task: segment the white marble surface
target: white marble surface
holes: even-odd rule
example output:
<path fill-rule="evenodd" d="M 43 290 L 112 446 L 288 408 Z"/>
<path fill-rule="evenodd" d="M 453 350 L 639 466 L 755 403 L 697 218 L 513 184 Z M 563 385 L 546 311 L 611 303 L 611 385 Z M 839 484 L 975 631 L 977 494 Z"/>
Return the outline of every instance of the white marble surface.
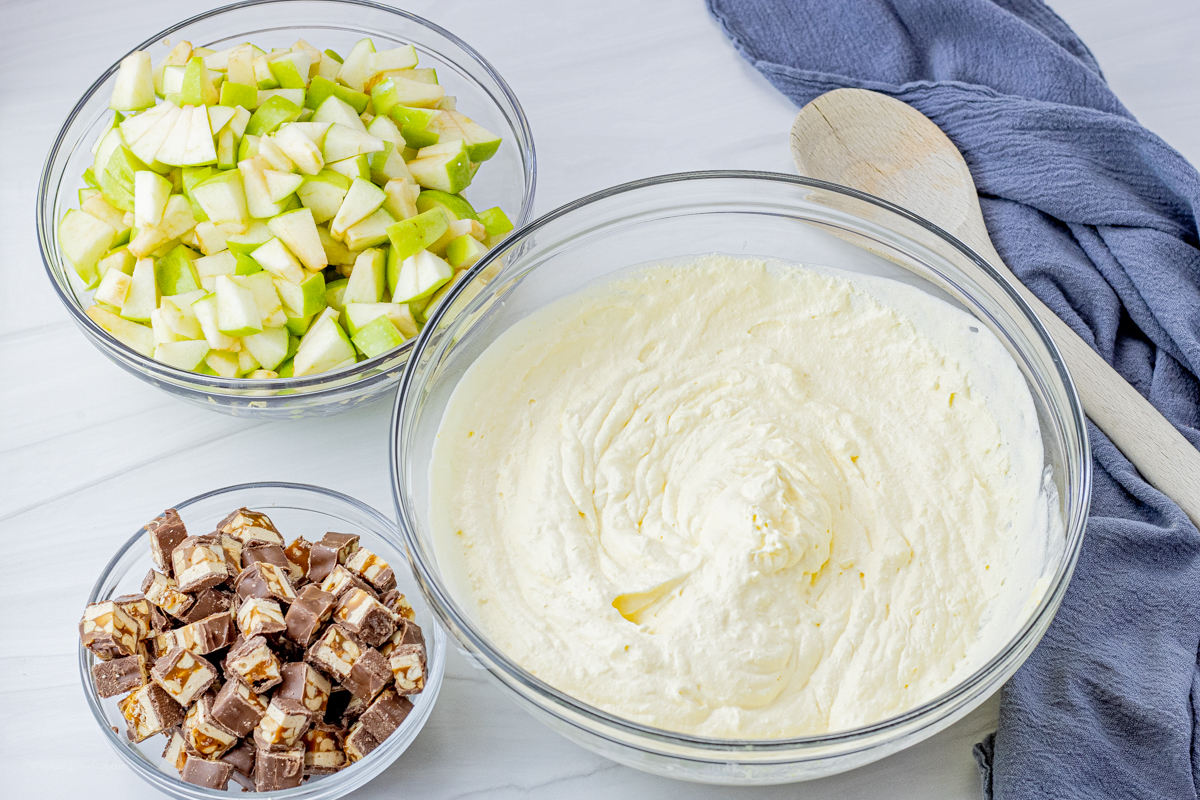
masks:
<path fill-rule="evenodd" d="M 262 423 L 227 418 L 173 401 L 117 369 L 82 339 L 50 289 L 37 253 L 33 209 L 37 178 L 52 137 L 73 103 L 101 69 L 151 33 L 211 4 L 145 0 L 1 0 L 0 7 L 0 354 L 0 539 L 0 768 L 10 797 L 150 797 L 154 793 L 113 760 L 84 705 L 75 664 L 75 625 L 94 579 L 117 545 L 143 520 L 175 501 L 224 484 L 267 479 L 313 482 L 340 489 L 392 514 L 387 475 L 388 402 L 333 419 Z M 700 0 L 613 0 L 563 3 L 550 0 L 413 0 L 406 7 L 453 30 L 485 54 L 509 80 L 531 119 L 540 158 L 538 214 L 598 188 L 657 173 L 710 168 L 749 168 L 790 172 L 785 135 L 795 110 L 735 54 L 708 17 Z M 973 798 L 979 795 L 970 746 L 995 725 L 995 697 L 956 726 L 917 747 L 861 770 L 803 786 L 737 790 L 675 783 L 611 764 L 561 739 L 516 709 L 454 653 L 439 705 L 415 746 L 359 796 L 450 798 L 656 797 Z M 1113 85 L 1136 115 L 1194 161 L 1200 161 L 1200 9 L 1194 0 L 1060 0 L 1054 4 L 1092 47 Z"/>

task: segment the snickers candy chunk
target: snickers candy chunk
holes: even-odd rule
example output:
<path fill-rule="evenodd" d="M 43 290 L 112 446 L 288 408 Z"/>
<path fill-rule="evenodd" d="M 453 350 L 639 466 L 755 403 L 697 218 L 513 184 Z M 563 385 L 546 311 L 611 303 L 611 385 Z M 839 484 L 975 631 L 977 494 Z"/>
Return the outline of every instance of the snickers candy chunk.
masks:
<path fill-rule="evenodd" d="M 370 594 L 360 588 L 354 587 L 343 594 L 333 615 L 334 620 L 355 635 L 366 644 L 375 647 L 386 643 L 396 630 L 395 617 L 383 604 Z"/>
<path fill-rule="evenodd" d="M 388 563 L 381 558 L 365 548 L 360 547 L 347 560 L 345 564 L 346 568 L 372 586 L 376 591 L 385 592 L 395 588 L 396 582 L 394 572 Z"/>
<path fill-rule="evenodd" d="M 331 616 L 335 600 L 333 595 L 324 591 L 314 584 L 308 584 L 300 590 L 285 617 L 287 636 L 302 647 L 307 647 L 323 625 Z"/>
<path fill-rule="evenodd" d="M 307 577 L 312 581 L 316 582 L 323 581 L 333 571 L 334 567 L 345 564 L 347 560 L 359 547 L 359 539 L 358 535 L 329 532 L 324 535 L 322 540 L 312 545 L 310 549 Z"/>
<path fill-rule="evenodd" d="M 364 758 L 380 744 L 379 740 L 373 736 L 360 720 L 351 727 L 344 741 L 344 750 L 349 762 L 356 762 Z"/>
<path fill-rule="evenodd" d="M 297 568 L 299 572 L 299 576 L 307 576 L 309 567 L 312 544 L 303 537 L 297 537 L 284 549 L 284 553 L 289 562 Z"/>
<path fill-rule="evenodd" d="M 212 718 L 219 724 L 240 737 L 249 735 L 257 725 L 267 710 L 267 701 L 254 692 L 240 680 L 235 678 L 227 681 L 213 700 L 211 711 Z M 247 775 L 252 774 L 246 770 L 241 770 Z"/>
<path fill-rule="evenodd" d="M 176 647 L 157 660 L 151 672 L 153 680 L 167 692 L 176 702 L 185 707 L 210 687 L 218 677 L 215 667 L 203 657 L 183 648 Z"/>
<path fill-rule="evenodd" d="M 189 537 L 181 542 L 172 553 L 172 561 L 177 588 L 182 592 L 191 593 L 225 582 L 230 576 L 219 536 L 211 535 L 198 537 Z"/>
<path fill-rule="evenodd" d="M 157 734 L 177 726 L 184 721 L 184 709 L 169 696 L 161 687 L 154 683 L 147 683 L 120 701 L 119 708 L 127 723 L 127 732 L 130 740 L 137 743 Z"/>
<path fill-rule="evenodd" d="M 252 778 L 254 769 L 256 750 L 251 739 L 245 739 L 222 756 L 221 760 L 231 765 L 237 773 Z"/>
<path fill-rule="evenodd" d="M 183 734 L 186 744 L 190 751 L 205 758 L 217 759 L 236 744 L 239 737 L 216 721 L 212 716 L 213 697 L 210 693 L 201 696 L 189 707 L 183 722 Z"/>
<path fill-rule="evenodd" d="M 310 725 L 311 717 L 307 708 L 297 701 L 276 696 L 272 698 L 270 705 L 254 731 L 254 742 L 259 751 L 292 750 L 301 743 L 301 738 Z"/>
<path fill-rule="evenodd" d="M 389 664 L 396 686 L 399 695 L 410 695 L 419 693 L 424 690 L 425 680 L 426 656 L 424 644 L 407 644 L 395 647 L 389 657 Z"/>
<path fill-rule="evenodd" d="M 341 738 L 337 729 L 326 724 L 315 724 L 303 735 L 303 743 L 305 751 L 305 774 L 310 775 L 324 775 L 331 774 L 341 769 L 347 762 L 341 743 Z"/>
<path fill-rule="evenodd" d="M 284 570 L 279 566 L 268 561 L 252 562 L 238 577 L 234 585 L 239 597 L 269 599 L 288 604 L 295 602 L 297 595 Z"/>
<path fill-rule="evenodd" d="M 229 515 L 218 524 L 218 532 L 231 536 L 246 545 L 259 542 L 267 544 L 284 545 L 284 539 L 270 519 L 264 514 L 241 508 Z"/>
<path fill-rule="evenodd" d="M 188 537 L 186 529 L 183 522 L 175 509 L 169 509 L 161 515 L 147 523 L 144 527 L 149 537 L 153 562 L 158 569 L 170 576 L 172 569 L 172 554 L 176 546 Z"/>
<path fill-rule="evenodd" d="M 294 700 L 301 703 L 307 710 L 318 718 L 324 716 L 332 689 L 332 683 L 322 674 L 305 662 L 295 662 L 284 665 L 281 670 L 284 679 L 274 693 L 274 697 Z"/>
<path fill-rule="evenodd" d="M 362 655 L 354 664 L 349 674 L 342 682 L 343 687 L 350 691 L 355 697 L 368 704 L 393 681 L 393 675 L 389 667 L 389 662 L 376 650 L 368 648 L 364 650 Z"/>
<path fill-rule="evenodd" d="M 215 614 L 229 610 L 231 605 L 231 598 L 229 594 L 214 588 L 206 588 L 195 594 L 190 608 L 185 612 L 177 617 L 186 624 L 199 621 Z"/>
<path fill-rule="evenodd" d="M 377 740 L 382 741 L 398 729 L 404 720 L 412 710 L 413 705 L 407 697 L 400 696 L 393 689 L 386 689 L 375 699 L 361 716 L 359 721 Z"/>
<path fill-rule="evenodd" d="M 355 663 L 362 657 L 364 649 L 347 631 L 336 625 L 330 625 L 306 653 L 305 660 L 327 675 L 331 676 L 339 681 L 343 681 L 348 678 Z"/>
<path fill-rule="evenodd" d="M 240 541 L 226 534 L 220 534 L 220 540 L 226 563 L 228 572 L 230 576 L 235 578 L 241 573 L 243 560 L 242 556 L 243 552 L 243 546 Z"/>
<path fill-rule="evenodd" d="M 389 657 L 396 647 L 406 644 L 415 644 L 426 645 L 421 629 L 415 622 L 402 618 L 394 634 L 379 649 L 382 655 Z"/>
<path fill-rule="evenodd" d="M 135 690 L 146 684 L 149 680 L 147 669 L 147 659 L 140 653 L 135 655 L 103 661 L 94 664 L 91 670 L 97 693 L 102 697 L 107 698 Z"/>
<path fill-rule="evenodd" d="M 89 605 L 79 625 L 82 644 L 99 658 L 105 660 L 135 655 L 137 651 L 139 624 L 113 601 L 105 601 Z"/>
<path fill-rule="evenodd" d="M 404 594 L 395 589 L 392 589 L 384 594 L 380 601 L 391 611 L 402 618 L 411 621 L 415 621 L 415 611 Z"/>
<path fill-rule="evenodd" d="M 278 603 L 272 600 L 257 598 L 249 598 L 242 603 L 237 612 L 237 621 L 238 627 L 244 637 L 248 639 L 259 635 L 279 633 L 286 629 L 284 615 Z"/>
<path fill-rule="evenodd" d="M 256 755 L 254 771 L 254 786 L 256 791 L 261 792 L 274 791 L 299 786 L 304 776 L 304 757 L 305 751 L 303 747 L 298 747 L 291 750 L 275 751 L 259 751 Z"/>
<path fill-rule="evenodd" d="M 226 789 L 234 768 L 231 764 L 221 760 L 210 760 L 198 757 L 188 757 L 181 772 L 181 778 L 186 782 L 202 787 L 222 790 Z"/>
<path fill-rule="evenodd" d="M 227 671 L 241 680 L 256 694 L 261 694 L 280 683 L 282 679 L 280 662 L 263 636 L 256 636 L 245 640 L 231 650 L 225 662 Z"/>
<path fill-rule="evenodd" d="M 136 623 L 138 640 L 144 640 L 150 636 L 152 627 L 152 606 L 142 594 L 120 596 L 114 599 L 114 604 L 123 611 Z"/>
<path fill-rule="evenodd" d="M 163 611 L 172 616 L 179 618 L 190 608 L 194 601 L 193 597 L 178 590 L 176 582 L 172 579 L 158 572 L 151 570 L 143 581 L 141 587 L 143 593 L 149 602 Z"/>
<path fill-rule="evenodd" d="M 337 565 L 325 579 L 320 584 L 320 589 L 338 598 L 353 588 L 358 588 L 374 595 L 374 590 L 364 581 L 341 565 Z"/>
<path fill-rule="evenodd" d="M 237 636 L 231 612 L 224 611 L 164 633 L 155 638 L 157 652 L 164 655 L 173 647 L 178 646 L 202 655 L 206 655 L 231 645 Z"/>
<path fill-rule="evenodd" d="M 181 773 L 188 758 L 186 743 L 181 731 L 177 728 L 170 731 L 168 735 L 168 742 L 162 754 L 162 758 Z"/>

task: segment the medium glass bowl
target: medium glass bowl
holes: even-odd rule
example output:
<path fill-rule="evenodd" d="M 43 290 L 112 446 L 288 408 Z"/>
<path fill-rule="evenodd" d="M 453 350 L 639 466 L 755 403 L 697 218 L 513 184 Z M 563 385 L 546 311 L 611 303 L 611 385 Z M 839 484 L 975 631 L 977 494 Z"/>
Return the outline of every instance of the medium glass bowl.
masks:
<path fill-rule="evenodd" d="M 464 42 L 437 25 L 402 10 L 363 0 L 251 0 L 200 14 L 155 35 L 134 49 L 148 51 L 156 64 L 180 39 L 219 50 L 247 40 L 265 48 L 287 46 L 302 37 L 321 50 L 332 48 L 345 55 L 359 38 L 371 37 L 379 49 L 412 43 L 418 51 L 422 66 L 435 67 L 448 94 L 457 96 L 462 111 L 504 138 L 500 149 L 479 172 L 467 193 L 478 208 L 501 206 L 520 227 L 531 215 L 536 179 L 535 151 L 528 121 L 513 92 L 488 61 Z M 395 386 L 412 349 L 412 342 L 346 369 L 304 377 L 265 380 L 227 379 L 175 369 L 138 353 L 113 338 L 83 313 L 91 299 L 57 242 L 57 223 L 69 208 L 78 207 L 77 191 L 84 186 L 83 171 L 92 164 L 91 146 L 111 115 L 108 107 L 119 59 L 85 93 L 68 117 L 50 151 L 41 177 L 36 213 L 39 242 L 45 267 L 55 289 L 74 321 L 99 350 L 129 372 L 171 394 L 201 406 L 237 416 L 277 418 L 335 414 L 381 397 Z"/>
<path fill-rule="evenodd" d="M 426 639 L 428 672 L 424 691 L 412 697 L 414 707 L 401 726 L 364 759 L 332 775 L 311 779 L 297 788 L 272 793 L 270 797 L 324 800 L 342 797 L 366 784 L 394 762 L 412 743 L 428 719 L 439 693 L 445 667 L 446 636 L 418 590 L 394 524 L 374 509 L 346 495 L 319 487 L 290 483 L 255 483 L 226 487 L 186 500 L 176 507 L 192 535 L 211 532 L 228 513 L 243 506 L 266 513 L 288 541 L 301 535 L 313 542 L 329 531 L 358 534 L 363 545 L 386 560 L 394 570 L 399 590 L 409 598 Z M 93 653 L 79 645 L 80 674 L 87 701 L 103 733 L 121 761 L 146 782 L 170 797 L 186 800 L 227 797 L 241 789 L 231 780 L 229 793 L 184 783 L 161 756 L 166 740 L 158 735 L 136 745 L 125 736 L 125 721 L 118 707 L 119 697 L 99 698 L 90 673 L 95 660 Z M 139 529 L 120 549 L 105 568 L 88 599 L 89 604 L 126 594 L 140 593 L 141 582 L 153 566 L 145 529 Z"/>
<path fill-rule="evenodd" d="M 709 172 L 665 176 L 619 186 L 568 204 L 521 229 L 479 263 L 432 318 L 417 343 L 402 380 L 393 423 L 392 476 L 399 523 L 420 584 L 436 613 L 460 644 L 519 705 L 568 738 L 620 763 L 670 777 L 724 784 L 771 784 L 813 779 L 863 765 L 922 740 L 964 716 L 1000 687 L 1035 648 L 1059 606 L 1081 546 L 1090 494 L 1091 464 L 1083 412 L 1064 364 L 1044 328 L 1013 288 L 969 248 L 923 219 L 877 198 L 832 184 L 771 173 Z M 981 659 L 982 665 L 938 697 L 897 716 L 855 729 L 787 739 L 724 740 L 683 734 L 634 723 L 578 701 L 531 675 L 496 647 L 446 579 L 435 549 L 430 524 L 429 468 L 432 449 L 448 400 L 468 366 L 506 329 L 535 310 L 602 277 L 634 265 L 713 252 L 821 265 L 890 278 L 922 289 L 972 314 L 1004 344 L 1024 375 L 1038 415 L 1045 455 L 1061 503 L 1062 529 L 1047 545 L 1042 576 L 1047 588 L 1039 603 L 1003 646 Z M 484 286 L 477 280 L 484 269 L 498 273 Z"/>

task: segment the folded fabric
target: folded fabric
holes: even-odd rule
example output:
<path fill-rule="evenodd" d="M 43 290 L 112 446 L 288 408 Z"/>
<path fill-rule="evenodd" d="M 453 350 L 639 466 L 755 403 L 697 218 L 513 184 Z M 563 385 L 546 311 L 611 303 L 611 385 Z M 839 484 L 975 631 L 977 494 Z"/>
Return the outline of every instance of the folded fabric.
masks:
<path fill-rule="evenodd" d="M 1194 445 L 1200 446 L 1200 242 L 1197 227 L 1200 175 L 1181 155 L 1137 123 L 1109 88 L 1093 56 L 1066 24 L 1038 0 L 708 0 L 709 10 L 745 58 L 798 105 L 836 88 L 855 87 L 881 92 L 911 104 L 939 125 L 963 153 L 979 189 L 984 217 L 998 251 L 1016 275 L 1172 421 Z M 977 749 L 986 794 L 999 800 L 1034 798 L 1195 798 L 1200 780 L 1200 669 L 1200 533 L 1175 504 L 1147 484 L 1103 434 L 1089 425 L 1095 460 L 1095 486 L 1083 551 L 1062 607 L 1037 650 L 1002 691 L 999 732 Z"/>

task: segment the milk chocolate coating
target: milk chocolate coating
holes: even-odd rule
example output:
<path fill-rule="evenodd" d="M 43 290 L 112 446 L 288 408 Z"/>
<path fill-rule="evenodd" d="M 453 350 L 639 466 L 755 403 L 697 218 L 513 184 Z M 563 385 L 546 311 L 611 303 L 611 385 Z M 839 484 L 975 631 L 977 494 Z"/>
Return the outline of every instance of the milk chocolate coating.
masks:
<path fill-rule="evenodd" d="M 300 785 L 303 778 L 304 766 L 304 748 L 300 747 L 284 751 L 261 751 L 256 754 L 255 773 L 255 789 L 260 792 L 290 788 Z"/>
<path fill-rule="evenodd" d="M 361 722 L 352 726 L 344 741 L 344 746 L 347 757 L 352 761 L 358 761 L 370 754 L 380 743 Z"/>
<path fill-rule="evenodd" d="M 231 597 L 228 593 L 215 588 L 208 587 L 197 592 L 193 595 L 194 601 L 184 614 L 179 615 L 179 619 L 186 624 L 198 621 L 213 615 L 230 609 Z"/>
<path fill-rule="evenodd" d="M 91 669 L 97 693 L 102 697 L 108 698 L 137 689 L 144 684 L 144 659 L 139 655 L 133 655 L 94 664 Z"/>
<path fill-rule="evenodd" d="M 144 527 L 148 534 L 150 540 L 152 559 L 158 569 L 169 577 L 172 576 L 171 555 L 176 546 L 188 536 L 185 526 L 175 509 L 169 509 L 161 515 L 147 523 Z"/>
<path fill-rule="evenodd" d="M 406 697 L 400 697 L 393 689 L 387 689 L 380 694 L 360 717 L 359 722 L 377 739 L 381 741 L 387 738 L 397 729 L 412 710 L 414 704 Z"/>
<path fill-rule="evenodd" d="M 243 548 L 242 555 L 243 567 L 247 569 L 257 562 L 264 561 L 280 567 L 286 574 L 289 570 L 289 563 L 283 550 L 279 545 L 272 544 L 254 543 Z"/>
<path fill-rule="evenodd" d="M 237 631 L 231 613 L 224 611 L 212 615 L 192 624 L 196 645 L 192 650 L 201 654 L 207 654 L 226 647 L 233 643 L 237 635 Z"/>
<path fill-rule="evenodd" d="M 211 713 L 214 720 L 240 737 L 248 735 L 258 723 L 265 711 L 265 702 L 235 676 L 230 676 L 213 701 Z M 243 691 L 250 694 L 249 698 L 243 696 Z"/>
<path fill-rule="evenodd" d="M 367 647 L 359 659 L 355 661 L 348 675 L 341 684 L 356 697 L 369 704 L 394 678 L 387 660 L 375 649 Z"/>
<path fill-rule="evenodd" d="M 241 742 L 222 756 L 221 760 L 231 765 L 236 772 L 248 777 L 253 777 L 256 757 L 256 749 L 250 739 Z"/>
<path fill-rule="evenodd" d="M 189 755 L 181 773 L 182 779 L 186 782 L 208 788 L 225 790 L 234 767 L 230 764 L 222 761 L 210 761 L 195 755 Z"/>
<path fill-rule="evenodd" d="M 285 616 L 288 638 L 303 647 L 307 647 L 313 641 L 322 625 L 329 619 L 335 600 L 334 596 L 324 591 L 314 584 L 308 584 L 299 591 L 297 599 L 293 602 Z"/>

